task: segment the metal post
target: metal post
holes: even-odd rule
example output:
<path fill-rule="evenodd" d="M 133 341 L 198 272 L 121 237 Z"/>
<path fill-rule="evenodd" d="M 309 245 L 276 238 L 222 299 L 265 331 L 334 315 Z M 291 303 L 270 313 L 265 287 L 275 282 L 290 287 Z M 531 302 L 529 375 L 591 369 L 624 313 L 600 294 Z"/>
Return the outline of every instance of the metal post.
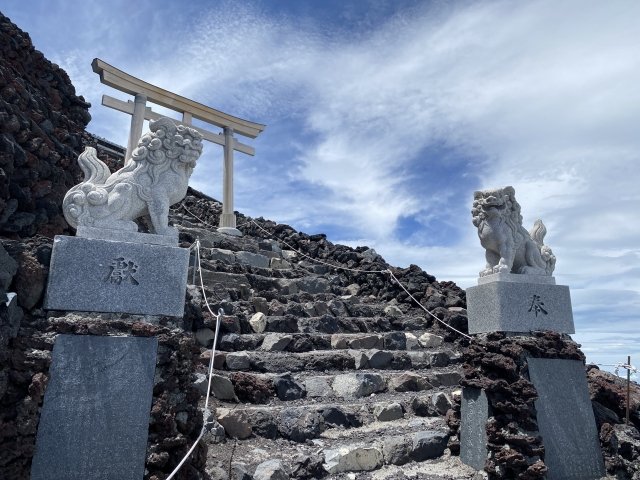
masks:
<path fill-rule="evenodd" d="M 629 424 L 630 414 L 630 387 L 631 365 L 631 358 L 632 357 L 628 356 L 627 363 L 627 381 L 626 404 L 626 422 L 627 426 Z"/>
<path fill-rule="evenodd" d="M 145 111 L 147 98 L 146 95 L 140 94 L 136 94 L 134 104 L 134 110 L 131 121 L 130 134 L 125 158 L 125 162 L 129 160 L 141 137 L 145 118 Z"/>
<path fill-rule="evenodd" d="M 224 129 L 224 137 L 225 141 L 224 148 L 223 194 L 223 208 L 219 223 L 219 231 L 236 236 L 242 236 L 241 232 L 236 229 L 236 217 L 234 213 L 233 196 L 233 158 L 234 144 L 235 140 L 233 136 L 233 129 L 226 127 Z"/>

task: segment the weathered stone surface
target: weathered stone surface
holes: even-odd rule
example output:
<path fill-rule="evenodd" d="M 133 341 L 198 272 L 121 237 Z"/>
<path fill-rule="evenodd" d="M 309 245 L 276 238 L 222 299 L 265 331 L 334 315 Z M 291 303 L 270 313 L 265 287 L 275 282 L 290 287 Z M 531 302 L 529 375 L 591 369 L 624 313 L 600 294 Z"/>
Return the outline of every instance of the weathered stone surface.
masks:
<path fill-rule="evenodd" d="M 31 470 L 31 480 L 47 480 L 58 478 L 85 480 L 110 478 L 138 480 L 143 477 L 158 341 L 154 337 L 116 337 L 59 335 L 55 342 L 49 382 L 38 428 L 36 449 Z"/>
<path fill-rule="evenodd" d="M 462 462 L 478 470 L 483 470 L 485 466 L 485 462 L 487 458 L 487 442 L 486 423 L 489 417 L 489 406 L 486 394 L 483 390 L 476 388 L 465 387 L 463 391 L 461 411 L 460 430 L 460 457 Z"/>
<path fill-rule="evenodd" d="M 269 268 L 270 262 L 270 258 L 264 255 L 257 254 L 245 251 L 240 251 L 235 253 L 236 260 L 241 263 L 249 265 L 253 267 L 260 268 Z"/>
<path fill-rule="evenodd" d="M 384 335 L 384 348 L 390 350 L 406 350 L 406 340 L 405 336 L 403 332 L 392 332 Z"/>
<path fill-rule="evenodd" d="M 355 369 L 359 370 L 367 368 L 369 365 L 368 356 L 363 352 L 359 350 L 348 350 L 349 355 L 353 357 L 355 364 Z"/>
<path fill-rule="evenodd" d="M 249 438 L 252 434 L 252 429 L 250 420 L 244 410 L 236 410 L 223 408 L 219 408 L 217 411 L 217 420 L 224 428 L 227 434 L 231 437 L 241 439 Z"/>
<path fill-rule="evenodd" d="M 413 334 L 409 332 L 405 332 L 406 345 L 406 349 L 409 350 L 417 350 L 421 348 L 422 347 L 417 337 Z"/>
<path fill-rule="evenodd" d="M 435 408 L 441 415 L 445 415 L 448 410 L 453 406 L 451 400 L 447 394 L 443 392 L 438 392 L 431 397 L 432 403 Z"/>
<path fill-rule="evenodd" d="M 16 273 L 18 265 L 16 261 L 9 255 L 0 243 L 0 291 L 7 291 L 11 284 L 13 278 Z M 0 301 L 4 301 L 1 299 L 0 297 Z"/>
<path fill-rule="evenodd" d="M 253 476 L 254 480 L 287 480 L 291 477 L 286 473 L 281 461 L 277 459 L 273 459 L 264 462 L 258 465 L 255 471 Z"/>
<path fill-rule="evenodd" d="M 54 241 L 45 305 L 46 309 L 109 312 L 123 312 L 137 314 L 183 316 L 189 256 L 189 249 L 132 243 L 92 240 L 76 237 L 57 236 Z"/>
<path fill-rule="evenodd" d="M 229 370 L 248 370 L 250 366 L 250 358 L 247 352 L 229 352 L 226 356 L 226 365 Z"/>
<path fill-rule="evenodd" d="M 207 256 L 211 260 L 216 261 L 220 261 L 227 264 L 233 264 L 235 261 L 235 256 L 233 252 L 227 249 L 211 248 Z"/>
<path fill-rule="evenodd" d="M 444 341 L 442 337 L 431 333 L 425 333 L 419 337 L 419 341 L 421 345 L 425 348 L 435 348 L 440 346 Z"/>
<path fill-rule="evenodd" d="M 196 341 L 201 345 L 206 347 L 210 347 L 215 337 L 215 332 L 208 328 L 204 328 L 196 331 L 195 334 Z"/>
<path fill-rule="evenodd" d="M 348 339 L 346 335 L 340 334 L 333 334 L 331 337 L 331 345 L 333 349 L 344 349 L 348 348 Z"/>
<path fill-rule="evenodd" d="M 402 418 L 404 414 L 402 406 L 398 403 L 395 402 L 387 405 L 379 405 L 374 408 L 374 414 L 375 418 L 379 421 L 391 421 L 396 420 Z"/>
<path fill-rule="evenodd" d="M 290 262 L 284 259 L 275 257 L 270 259 L 270 268 L 283 270 L 292 268 L 292 266 Z"/>
<path fill-rule="evenodd" d="M 261 313 L 266 316 L 269 312 L 269 305 L 267 301 L 264 297 L 252 297 L 251 301 L 256 312 L 257 313 Z M 257 333 L 263 333 L 258 330 L 257 332 L 254 327 L 254 331 Z M 257 317 L 255 321 L 258 321 Z M 252 327 L 253 328 L 253 324 Z"/>
<path fill-rule="evenodd" d="M 539 429 L 545 448 L 545 463 L 548 468 L 547 478 L 551 480 L 561 479 L 576 480 L 598 479 L 606 475 L 591 403 L 589 395 L 583 363 L 575 360 L 528 358 L 529 375 L 539 395 L 535 402 Z"/>
<path fill-rule="evenodd" d="M 462 377 L 460 373 L 453 371 L 455 372 L 441 372 L 434 374 L 434 378 L 440 385 L 445 386 L 454 386 L 459 385 L 460 381 Z"/>
<path fill-rule="evenodd" d="M 376 369 L 383 369 L 388 368 L 390 364 L 394 357 L 392 353 L 387 351 L 377 350 L 373 350 L 366 352 L 368 358 L 368 362 L 370 367 Z"/>
<path fill-rule="evenodd" d="M 383 449 L 384 461 L 386 464 L 403 465 L 411 461 L 410 455 L 409 455 L 412 448 L 412 443 L 408 437 L 404 436 L 394 436 L 383 439 Z"/>
<path fill-rule="evenodd" d="M 333 393 L 332 389 L 330 385 L 330 378 L 326 377 L 309 377 L 304 381 L 304 385 L 307 393 L 307 396 L 313 398 L 320 398 L 329 396 Z"/>
<path fill-rule="evenodd" d="M 290 373 L 276 376 L 273 380 L 277 395 L 280 400 L 294 400 L 302 398 L 306 395 L 306 391 L 304 387 L 295 381 Z"/>
<path fill-rule="evenodd" d="M 383 342 L 379 335 L 368 335 L 352 339 L 349 343 L 349 347 L 353 349 L 367 349 L 382 348 Z"/>
<path fill-rule="evenodd" d="M 420 391 L 430 389 L 433 385 L 425 378 L 413 372 L 406 372 L 399 375 L 395 375 L 389 379 L 388 384 L 389 389 L 399 392 L 414 391 Z"/>
<path fill-rule="evenodd" d="M 305 277 L 295 281 L 296 286 L 298 290 L 309 293 L 313 294 L 326 293 L 330 291 L 330 287 L 329 283 L 326 279 L 317 277 Z"/>
<path fill-rule="evenodd" d="M 371 471 L 381 466 L 384 458 L 381 450 L 375 447 L 362 445 L 349 445 L 334 449 L 325 450 L 325 462 L 323 466 L 325 470 L 331 474 L 336 474 L 341 472 L 356 471 Z"/>
<path fill-rule="evenodd" d="M 286 408 L 281 410 L 279 415 L 278 430 L 283 437 L 298 442 L 303 442 L 309 439 L 318 437 L 323 429 L 323 418 L 318 412 L 309 410 L 308 408 Z"/>
<path fill-rule="evenodd" d="M 19 257 L 19 267 L 14 278 L 14 285 L 18 298 L 18 302 L 21 307 L 29 310 L 38 304 L 41 300 L 44 289 L 46 278 L 46 271 L 44 266 L 33 256 L 27 253 L 22 253 Z"/>
<path fill-rule="evenodd" d="M 263 342 L 261 346 L 261 350 L 272 352 L 284 351 L 291 342 L 293 338 L 291 335 L 286 335 L 271 333 L 264 336 Z"/>
<path fill-rule="evenodd" d="M 238 400 L 235 393 L 234 387 L 231 381 L 226 377 L 219 375 L 213 374 L 211 382 L 211 392 L 217 399 L 221 400 L 236 401 Z"/>
<path fill-rule="evenodd" d="M 469 328 L 469 333 L 479 333 L 499 331 L 512 332 L 523 332 L 549 330 L 565 333 L 575 333 L 569 287 L 558 285 L 496 281 L 467 288 L 467 304 Z"/>
<path fill-rule="evenodd" d="M 421 432 L 418 432 L 412 435 L 412 449 L 410 453 L 411 458 L 416 461 L 422 461 L 441 456 L 447 446 L 448 436 L 447 434 L 441 432 L 431 431 L 425 431 Z"/>
<path fill-rule="evenodd" d="M 252 403 L 265 403 L 275 394 L 273 383 L 270 379 L 261 376 L 240 372 L 236 372 L 231 374 L 230 378 L 234 386 L 234 390 L 240 401 Z"/>
<path fill-rule="evenodd" d="M 392 318 L 398 318 L 402 316 L 403 314 L 402 310 L 398 307 L 394 305 L 389 305 L 384 308 L 384 314 Z"/>
<path fill-rule="evenodd" d="M 342 397 L 361 397 L 385 390 L 385 382 L 382 376 L 378 374 L 366 373 L 358 373 L 356 374 L 345 374 L 337 375 L 332 383 L 332 387 L 336 395 Z"/>
<path fill-rule="evenodd" d="M 203 396 L 207 395 L 208 382 L 208 378 L 207 375 L 200 373 L 195 373 L 195 379 L 193 383 L 196 388 L 201 395 Z"/>
<path fill-rule="evenodd" d="M 251 327 L 255 333 L 263 333 L 267 326 L 267 318 L 265 312 L 268 311 L 268 306 L 266 306 L 266 300 L 264 303 L 258 302 L 254 302 L 254 306 L 257 305 L 255 310 L 261 309 L 250 318 L 249 323 Z"/>

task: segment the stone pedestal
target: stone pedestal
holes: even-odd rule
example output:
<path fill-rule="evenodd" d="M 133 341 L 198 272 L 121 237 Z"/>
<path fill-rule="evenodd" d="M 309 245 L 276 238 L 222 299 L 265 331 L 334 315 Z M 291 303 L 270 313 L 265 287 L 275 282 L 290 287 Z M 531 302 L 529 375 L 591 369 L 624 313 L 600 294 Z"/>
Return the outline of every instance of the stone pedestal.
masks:
<path fill-rule="evenodd" d="M 118 312 L 136 314 L 178 316 L 183 316 L 189 257 L 189 250 L 171 246 L 77 237 L 56 236 L 54 240 L 47 290 L 44 305 L 45 309 L 104 312 Z"/>
<path fill-rule="evenodd" d="M 143 480 L 158 341 L 155 337 L 115 337 L 58 335 L 54 346 L 48 384 L 45 394 L 37 435 L 30 480 Z"/>
<path fill-rule="evenodd" d="M 551 330 L 563 333 L 575 333 L 569 287 L 555 284 L 555 278 L 548 276 L 505 274 L 497 274 L 478 278 L 478 286 L 471 287 L 466 290 L 469 334 L 494 332 L 494 331 L 526 333 L 532 331 Z"/>

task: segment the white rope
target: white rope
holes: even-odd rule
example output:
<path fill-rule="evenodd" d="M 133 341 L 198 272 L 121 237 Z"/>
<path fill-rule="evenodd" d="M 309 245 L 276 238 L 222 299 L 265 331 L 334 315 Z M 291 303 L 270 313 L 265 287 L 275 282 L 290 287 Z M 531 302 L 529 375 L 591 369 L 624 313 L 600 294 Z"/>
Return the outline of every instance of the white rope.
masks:
<path fill-rule="evenodd" d="M 606 366 L 615 367 L 615 374 L 618 375 L 618 372 L 620 368 L 627 370 L 628 370 L 633 373 L 637 373 L 638 369 L 632 365 L 624 363 L 620 362 L 622 363 L 612 364 L 603 364 L 597 363 L 594 365 L 601 366 Z"/>
<path fill-rule="evenodd" d="M 197 263 L 197 269 L 199 273 L 200 282 L 203 298 L 206 306 L 211 315 L 215 317 L 216 321 L 216 325 L 208 372 L 208 381 L 203 417 L 203 426 L 198 437 L 180 462 L 165 480 L 171 480 L 193 452 L 195 448 L 207 431 L 207 418 L 209 414 L 208 405 L 213 373 L 214 361 L 221 319 L 224 313 L 222 309 L 218 309 L 218 314 L 213 313 L 206 296 L 206 292 L 204 286 L 200 260 L 200 242 L 198 238 L 190 248 L 195 247 L 195 254 L 196 260 L 194 263 L 194 270 Z"/>
<path fill-rule="evenodd" d="M 386 271 L 392 278 L 409 296 L 417 305 L 436 320 L 446 327 L 453 331 L 470 340 L 474 338 L 460 331 L 449 325 L 435 315 L 431 312 L 418 301 L 400 282 L 390 269 Z"/>

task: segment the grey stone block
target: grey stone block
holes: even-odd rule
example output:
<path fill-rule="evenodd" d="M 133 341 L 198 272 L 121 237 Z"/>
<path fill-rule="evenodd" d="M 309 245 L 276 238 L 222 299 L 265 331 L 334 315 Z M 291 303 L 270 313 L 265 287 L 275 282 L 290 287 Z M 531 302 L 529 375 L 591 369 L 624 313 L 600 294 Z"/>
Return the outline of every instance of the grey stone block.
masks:
<path fill-rule="evenodd" d="M 413 447 L 410 456 L 413 460 L 420 462 L 429 459 L 438 457 L 442 455 L 448 443 L 448 435 L 445 433 L 434 431 L 424 431 L 414 433 L 411 438 L 412 438 Z"/>
<path fill-rule="evenodd" d="M 45 309 L 106 312 L 119 312 L 136 314 L 183 316 L 189 258 L 189 249 L 156 245 L 88 239 L 78 237 L 56 236 L 54 240 L 47 291 L 44 305 Z"/>
<path fill-rule="evenodd" d="M 585 370 L 583 363 L 575 360 L 527 358 L 530 378 L 538 393 L 538 397 L 535 401 L 539 430 L 545 449 L 545 463 L 548 468 L 547 479 L 552 480 L 596 480 L 606 475 L 593 411 L 588 389 Z"/>
<path fill-rule="evenodd" d="M 544 330 L 551 330 L 563 333 L 575 333 L 569 287 L 558 285 L 535 283 L 518 283 L 510 281 L 494 281 L 466 289 L 469 332 L 471 334 L 497 331 L 518 332 L 524 332 Z"/>
<path fill-rule="evenodd" d="M 138 480 L 143 479 L 158 341 L 155 337 L 115 337 L 59 335 L 56 339 L 53 351 L 49 383 L 46 390 L 36 441 L 36 447 L 31 472 L 31 480 Z"/>
<path fill-rule="evenodd" d="M 484 391 L 480 389 L 465 387 L 462 393 L 460 435 L 460 458 L 462 462 L 478 470 L 484 470 L 485 462 L 488 454 L 487 447 L 487 442 L 486 425 L 489 415 L 489 409 L 488 400 Z"/>
<path fill-rule="evenodd" d="M 514 273 L 498 273 L 489 275 L 478 278 L 478 285 L 481 285 L 498 281 L 504 282 L 521 283 L 543 284 L 556 285 L 555 278 L 556 277 L 545 275 L 513 274 Z"/>
<path fill-rule="evenodd" d="M 170 235 L 161 235 L 138 232 L 83 226 L 79 225 L 76 232 L 76 236 L 89 239 L 106 240 L 120 242 L 143 243 L 143 244 L 162 245 L 172 247 L 178 247 L 178 231 L 174 229 Z"/>
<path fill-rule="evenodd" d="M 270 259 L 266 256 L 245 251 L 240 251 L 235 253 L 236 260 L 240 263 L 246 264 L 258 268 L 269 268 L 270 263 Z"/>

